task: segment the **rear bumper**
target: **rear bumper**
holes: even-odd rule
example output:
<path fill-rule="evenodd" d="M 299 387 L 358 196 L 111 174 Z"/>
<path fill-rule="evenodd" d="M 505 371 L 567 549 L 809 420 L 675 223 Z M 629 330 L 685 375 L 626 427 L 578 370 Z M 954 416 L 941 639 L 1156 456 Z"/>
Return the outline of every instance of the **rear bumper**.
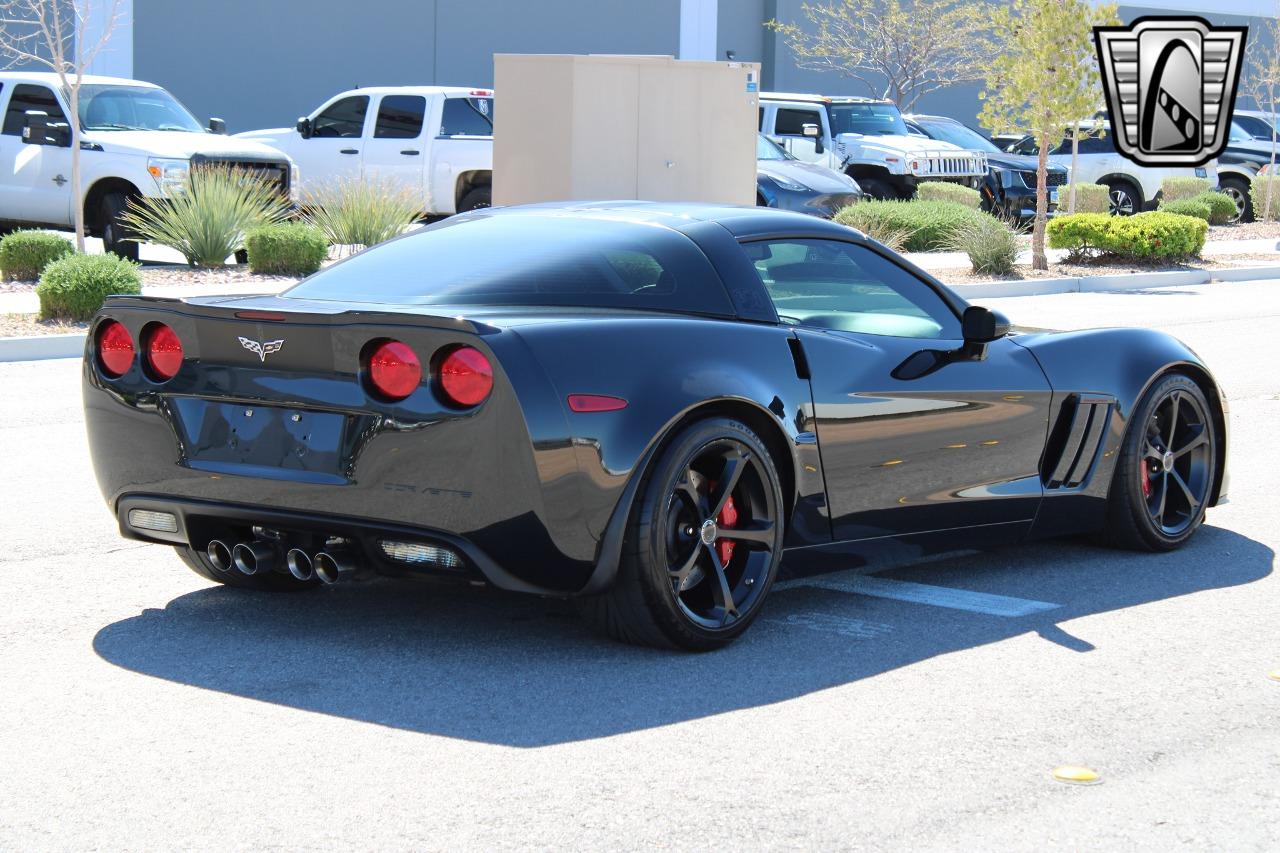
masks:
<path fill-rule="evenodd" d="M 264 527 L 281 534 L 285 543 L 308 538 L 338 536 L 352 541 L 367 563 L 379 569 L 485 581 L 505 590 L 539 594 L 564 594 L 563 590 L 549 589 L 526 581 L 509 572 L 481 548 L 466 538 L 444 531 L 355 518 L 281 510 L 272 507 L 183 499 L 160 495 L 130 494 L 120 498 L 115 508 L 122 537 L 136 540 L 189 546 L 200 551 L 214 538 L 236 543 L 253 538 L 251 527 Z M 409 568 L 386 557 L 380 543 L 384 540 L 427 544 L 446 548 L 462 558 L 463 567 L 459 569 Z M 135 527 L 131 522 L 133 510 L 172 514 L 176 522 L 176 531 L 160 531 Z"/>

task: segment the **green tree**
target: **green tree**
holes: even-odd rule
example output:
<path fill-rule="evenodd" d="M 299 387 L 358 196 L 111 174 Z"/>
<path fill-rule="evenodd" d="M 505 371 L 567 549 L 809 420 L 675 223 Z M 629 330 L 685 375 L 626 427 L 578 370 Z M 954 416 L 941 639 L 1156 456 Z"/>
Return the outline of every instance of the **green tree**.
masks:
<path fill-rule="evenodd" d="M 1255 38 L 1248 51 L 1249 59 L 1245 77 L 1247 94 L 1254 100 L 1257 108 L 1270 114 L 1268 121 L 1272 128 L 1269 176 L 1275 177 L 1277 158 L 1277 132 L 1276 125 L 1278 101 L 1280 97 L 1280 20 L 1271 17 L 1264 25 L 1261 38 Z M 1274 179 L 1265 180 L 1263 211 L 1256 212 L 1263 221 L 1270 219 Z"/>
<path fill-rule="evenodd" d="M 1084 117 L 1091 116 L 1098 106 L 1099 83 L 1092 28 L 1117 22 L 1115 5 L 1092 6 L 1085 0 L 1015 0 L 1008 6 L 992 10 L 992 30 L 998 49 L 993 52 L 982 98 L 984 102 L 979 120 L 992 129 L 1023 128 L 1033 135 L 1038 145 L 1036 212 L 1032 235 L 1032 268 L 1046 271 L 1045 232 L 1048 211 L 1047 158 L 1049 151 L 1063 139 L 1064 128 L 1073 127 Z"/>
<path fill-rule="evenodd" d="M 987 34 L 992 6 L 983 0 L 920 0 L 904 3 L 897 0 L 830 0 L 822 3 L 804 3 L 800 8 L 811 27 L 771 20 L 763 25 L 779 34 L 801 68 L 835 72 L 862 82 L 871 96 L 890 99 L 904 111 L 909 113 L 921 96 L 952 85 L 981 80 L 991 52 Z"/>

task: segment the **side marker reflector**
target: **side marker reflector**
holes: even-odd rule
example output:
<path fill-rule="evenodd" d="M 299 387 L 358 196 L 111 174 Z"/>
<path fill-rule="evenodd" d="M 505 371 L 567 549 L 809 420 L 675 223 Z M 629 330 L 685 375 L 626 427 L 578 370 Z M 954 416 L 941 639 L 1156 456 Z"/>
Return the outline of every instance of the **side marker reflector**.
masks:
<path fill-rule="evenodd" d="M 629 403 L 624 399 L 605 395 L 579 394 L 571 394 L 567 398 L 570 409 L 574 412 L 587 413 L 615 411 L 625 409 Z"/>
<path fill-rule="evenodd" d="M 1056 768 L 1053 772 L 1053 778 L 1058 781 L 1075 784 L 1095 784 L 1101 781 L 1098 773 L 1088 767 L 1067 765 Z"/>

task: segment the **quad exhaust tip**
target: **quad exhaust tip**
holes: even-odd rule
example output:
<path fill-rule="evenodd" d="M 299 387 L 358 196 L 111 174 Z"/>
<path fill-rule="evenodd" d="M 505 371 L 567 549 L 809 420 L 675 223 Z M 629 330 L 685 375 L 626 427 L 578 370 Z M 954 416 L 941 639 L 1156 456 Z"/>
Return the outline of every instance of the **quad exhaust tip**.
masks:
<path fill-rule="evenodd" d="M 232 556 L 231 549 L 225 543 L 220 540 L 214 539 L 209 542 L 206 548 L 206 555 L 214 567 L 220 571 L 226 572 L 232 570 Z"/>
<path fill-rule="evenodd" d="M 242 573 L 250 576 L 272 572 L 276 568 L 279 558 L 279 549 L 277 543 L 261 540 L 238 544 L 232 549 L 231 554 L 233 565 Z"/>
<path fill-rule="evenodd" d="M 350 579 L 357 573 L 358 565 L 352 553 L 340 550 L 333 550 L 316 554 L 312 563 L 315 575 L 325 584 L 333 584 Z"/>
<path fill-rule="evenodd" d="M 315 577 L 315 572 L 312 558 L 303 550 L 295 548 L 289 550 L 286 556 L 286 565 L 290 573 L 300 581 L 308 581 Z"/>

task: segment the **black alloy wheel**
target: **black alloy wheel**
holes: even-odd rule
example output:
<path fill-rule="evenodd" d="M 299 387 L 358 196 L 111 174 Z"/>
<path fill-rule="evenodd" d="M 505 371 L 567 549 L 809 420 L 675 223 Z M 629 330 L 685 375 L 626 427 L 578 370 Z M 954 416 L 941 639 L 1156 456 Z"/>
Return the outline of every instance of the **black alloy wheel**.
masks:
<path fill-rule="evenodd" d="M 667 570 L 676 603 L 687 619 L 705 629 L 722 630 L 753 610 L 765 588 L 772 562 L 776 533 L 760 459 L 741 442 L 725 438 L 706 445 L 690 463 L 668 497 L 664 529 Z"/>
<path fill-rule="evenodd" d="M 1213 465 L 1210 422 L 1204 409 L 1194 397 L 1174 389 L 1160 400 L 1145 426 L 1142 466 L 1139 471 L 1140 485 L 1152 523 L 1166 536 L 1175 537 L 1186 531 L 1200 516 L 1212 484 Z"/>
<path fill-rule="evenodd" d="M 1136 409 L 1117 466 L 1109 500 L 1108 537 L 1115 544 L 1141 550 L 1169 551 L 1186 542 L 1202 522 L 1206 508 L 1211 499 L 1217 471 L 1217 435 L 1213 412 L 1199 386 L 1183 374 L 1171 374 L 1158 381 Z"/>
<path fill-rule="evenodd" d="M 664 450 L 650 466 L 632 507 L 617 576 L 607 592 L 580 601 L 585 616 L 613 638 L 630 643 L 704 651 L 723 647 L 747 629 L 758 614 L 777 573 L 783 542 L 782 497 L 776 465 L 761 439 L 740 421 L 717 416 L 688 425 L 668 441 Z"/>

